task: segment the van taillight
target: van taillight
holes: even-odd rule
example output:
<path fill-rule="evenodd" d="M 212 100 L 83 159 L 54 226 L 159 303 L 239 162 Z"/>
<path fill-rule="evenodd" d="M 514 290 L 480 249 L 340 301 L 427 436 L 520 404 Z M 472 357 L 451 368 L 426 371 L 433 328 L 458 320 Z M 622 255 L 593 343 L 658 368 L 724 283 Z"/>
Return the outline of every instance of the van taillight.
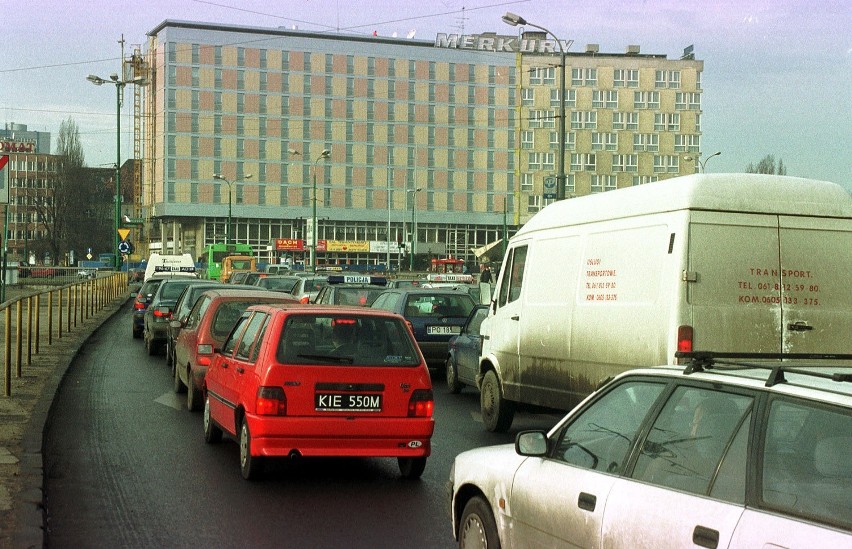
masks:
<path fill-rule="evenodd" d="M 678 327 L 678 333 L 677 350 L 680 352 L 692 352 L 693 348 L 693 327 L 688 325 L 683 325 Z"/>
<path fill-rule="evenodd" d="M 299 301 L 302 304 L 308 304 L 310 301 L 310 296 L 308 295 L 301 297 Z"/>
<path fill-rule="evenodd" d="M 434 402 L 433 394 L 431 390 L 419 389 L 413 392 L 408 404 L 408 417 L 432 417 Z"/>
<path fill-rule="evenodd" d="M 258 387 L 255 409 L 257 415 L 277 415 L 281 416 L 286 415 L 286 397 L 282 387 L 262 387 Z"/>

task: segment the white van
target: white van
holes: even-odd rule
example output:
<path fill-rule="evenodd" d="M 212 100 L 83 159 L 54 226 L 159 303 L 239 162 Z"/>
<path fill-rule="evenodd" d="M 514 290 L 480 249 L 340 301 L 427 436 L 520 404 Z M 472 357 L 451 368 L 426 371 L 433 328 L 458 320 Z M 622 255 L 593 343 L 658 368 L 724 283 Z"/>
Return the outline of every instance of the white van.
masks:
<path fill-rule="evenodd" d="M 517 402 L 569 410 L 608 377 L 633 367 L 676 363 L 676 351 L 852 354 L 852 288 L 852 197 L 837 184 L 790 177 L 752 174 L 692 175 L 554 203 L 539 212 L 510 239 L 488 316 L 480 327 L 483 340 L 478 378 L 483 421 L 489 431 L 509 429 Z"/>
<path fill-rule="evenodd" d="M 172 255 L 156 253 L 152 253 L 147 262 L 145 271 L 144 280 L 147 281 L 153 274 L 168 274 L 184 276 L 197 277 L 195 265 L 192 255 L 187 253 L 178 255 Z"/>

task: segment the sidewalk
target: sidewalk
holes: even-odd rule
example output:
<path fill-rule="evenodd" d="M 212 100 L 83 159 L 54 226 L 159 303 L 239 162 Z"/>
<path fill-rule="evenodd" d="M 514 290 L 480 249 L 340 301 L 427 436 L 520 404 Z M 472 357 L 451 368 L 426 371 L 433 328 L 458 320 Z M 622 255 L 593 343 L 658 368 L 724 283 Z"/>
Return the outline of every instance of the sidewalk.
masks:
<path fill-rule="evenodd" d="M 80 321 L 69 332 L 63 331 L 62 339 L 54 336 L 52 346 L 43 341 L 38 355 L 33 354 L 31 366 L 23 365 L 21 378 L 16 378 L 13 365 L 11 397 L 4 397 L 0 391 L 0 548 L 42 548 L 44 542 L 42 438 L 50 407 L 66 370 L 87 339 L 108 319 L 120 310 L 130 296 L 129 289 L 125 297 L 120 297 L 84 321 Z M 22 293 L 11 288 L 6 299 L 11 299 Z"/>

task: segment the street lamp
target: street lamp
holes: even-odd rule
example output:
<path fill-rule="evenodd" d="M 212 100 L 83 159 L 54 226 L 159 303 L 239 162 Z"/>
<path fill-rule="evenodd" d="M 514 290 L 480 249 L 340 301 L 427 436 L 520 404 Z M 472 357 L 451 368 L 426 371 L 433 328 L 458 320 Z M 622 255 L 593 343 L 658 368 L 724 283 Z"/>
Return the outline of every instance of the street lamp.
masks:
<path fill-rule="evenodd" d="M 417 233 L 416 224 L 416 193 L 422 190 L 422 188 L 417 188 L 413 189 L 407 189 L 406 192 L 412 194 L 412 224 L 411 243 L 409 267 L 409 271 L 413 271 L 414 260 L 414 256 L 416 252 L 416 231 Z"/>
<path fill-rule="evenodd" d="M 230 244 L 232 237 L 232 183 L 236 183 L 251 178 L 253 174 L 247 174 L 240 180 L 230 181 L 221 174 L 214 174 L 212 178 L 223 181 L 228 184 L 228 214 L 227 221 L 226 244 Z"/>
<path fill-rule="evenodd" d="M 124 87 L 128 84 L 133 84 L 142 86 L 146 86 L 149 82 L 144 77 L 138 76 L 128 79 L 119 79 L 118 74 L 112 73 L 108 80 L 95 75 L 88 75 L 86 79 L 98 86 L 108 83 L 116 85 L 117 99 L 117 109 L 116 158 L 114 220 L 113 250 L 114 266 L 116 270 L 120 270 L 122 262 L 119 250 L 120 235 L 118 233 L 120 226 L 121 194 L 120 177 L 121 162 L 120 139 L 121 132 L 120 127 L 121 110 Z"/>
<path fill-rule="evenodd" d="M 316 159 L 314 163 L 313 178 L 312 232 L 312 246 L 310 252 L 310 259 L 312 272 L 316 272 L 317 242 L 317 174 L 318 162 L 321 160 L 330 158 L 331 151 L 328 149 L 323 149 L 321 153 Z"/>
<path fill-rule="evenodd" d="M 712 158 L 720 155 L 723 153 L 720 151 L 712 154 L 708 156 L 703 160 L 697 157 L 689 156 L 684 157 L 685 160 L 693 160 L 697 162 L 700 166 L 700 172 L 703 173 L 705 172 L 705 167 L 708 161 Z"/>
<path fill-rule="evenodd" d="M 520 16 L 508 11 L 502 18 L 503 22 L 511 26 L 516 26 L 520 25 L 533 27 L 539 29 L 552 36 L 555 40 L 560 49 L 561 67 L 560 93 L 559 104 L 558 144 L 559 148 L 558 155 L 558 166 L 556 199 L 561 200 L 565 199 L 565 186 L 566 182 L 565 165 L 565 121 L 566 115 L 565 104 L 566 82 L 566 53 L 561 41 L 552 32 L 541 26 L 531 23 Z"/>

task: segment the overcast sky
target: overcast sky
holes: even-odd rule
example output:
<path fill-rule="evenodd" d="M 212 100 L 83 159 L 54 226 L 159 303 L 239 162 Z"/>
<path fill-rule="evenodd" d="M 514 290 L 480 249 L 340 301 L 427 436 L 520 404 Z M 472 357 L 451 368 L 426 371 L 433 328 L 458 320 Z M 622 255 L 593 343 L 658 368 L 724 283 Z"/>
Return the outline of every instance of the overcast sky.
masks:
<path fill-rule="evenodd" d="M 679 0 L 523 0 L 504 2 L 485 0 L 234 0 L 42 1 L 0 0 L 2 48 L 0 54 L 0 128 L 11 122 L 27 125 L 29 130 L 51 131 L 54 149 L 61 121 L 71 117 L 79 126 L 87 165 L 95 166 L 115 163 L 115 87 L 95 87 L 84 79 L 89 73 L 105 77 L 119 70 L 122 34 L 128 54 L 135 45 L 146 49 L 146 34 L 166 19 L 366 34 L 393 35 L 433 41 L 437 33 L 517 33 L 500 20 L 507 10 L 545 27 L 562 40 L 574 40 L 573 51 L 582 51 L 589 42 L 599 44 L 601 52 L 623 53 L 628 44 L 640 44 L 642 53 L 664 54 L 676 60 L 686 46 L 693 45 L 696 58 L 704 61 L 703 87 L 702 154 L 723 153 L 707 162 L 708 172 L 741 171 L 770 153 L 784 162 L 790 175 L 835 181 L 852 190 L 852 11 L 849 0 L 733 0 L 686 2 Z M 125 107 L 122 119 L 122 162 L 132 154 L 131 110 Z"/>

